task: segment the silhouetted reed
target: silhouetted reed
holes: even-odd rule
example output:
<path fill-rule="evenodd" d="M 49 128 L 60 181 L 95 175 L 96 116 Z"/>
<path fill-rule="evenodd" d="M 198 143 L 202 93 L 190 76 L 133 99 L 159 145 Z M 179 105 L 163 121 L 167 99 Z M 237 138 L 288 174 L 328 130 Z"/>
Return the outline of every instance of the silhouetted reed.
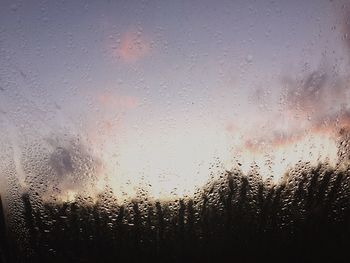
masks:
<path fill-rule="evenodd" d="M 246 176 L 238 172 L 228 172 L 216 181 L 211 182 L 192 198 L 183 198 L 171 201 L 132 200 L 120 205 L 111 199 L 98 200 L 94 203 L 87 204 L 78 200 L 70 203 L 45 203 L 41 206 L 32 206 L 32 199 L 39 198 L 28 193 L 23 194 L 24 215 L 31 255 L 17 254 L 10 262 L 89 262 L 148 261 L 177 262 L 181 261 L 196 262 L 211 262 L 224 259 L 230 259 L 240 262 L 252 262 L 275 259 L 291 262 L 297 262 L 321 260 L 338 261 L 346 254 L 350 239 L 350 174 L 349 170 L 337 170 L 321 164 L 316 167 L 310 167 L 296 173 L 290 172 L 280 184 L 264 183 L 259 176 Z M 0 205 L 0 238 L 3 262 L 5 257 L 3 250 L 6 246 L 4 215 Z"/>

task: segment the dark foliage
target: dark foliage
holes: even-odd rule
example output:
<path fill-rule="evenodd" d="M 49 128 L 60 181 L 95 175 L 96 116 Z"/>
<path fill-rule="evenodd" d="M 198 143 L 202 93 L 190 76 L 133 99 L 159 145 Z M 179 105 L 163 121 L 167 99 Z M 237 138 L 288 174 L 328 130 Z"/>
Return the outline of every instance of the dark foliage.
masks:
<path fill-rule="evenodd" d="M 135 200 L 119 205 L 111 200 L 99 200 L 94 203 L 78 201 L 71 203 L 45 203 L 38 207 L 32 206 L 32 196 L 27 193 L 22 196 L 29 248 L 26 253 L 18 253 L 5 261 L 5 255 L 1 254 L 3 262 L 132 262 L 136 261 L 151 262 L 262 262 L 267 261 L 296 262 L 348 262 L 347 251 L 350 244 L 350 170 L 335 170 L 323 164 L 316 167 L 300 168 L 291 171 L 284 182 L 276 185 L 262 181 L 258 175 L 245 176 L 238 172 L 227 172 L 216 181 L 209 184 L 192 198 L 164 202 L 158 201 Z M 0 236 L 1 247 L 6 249 L 2 208 L 0 206 Z"/>

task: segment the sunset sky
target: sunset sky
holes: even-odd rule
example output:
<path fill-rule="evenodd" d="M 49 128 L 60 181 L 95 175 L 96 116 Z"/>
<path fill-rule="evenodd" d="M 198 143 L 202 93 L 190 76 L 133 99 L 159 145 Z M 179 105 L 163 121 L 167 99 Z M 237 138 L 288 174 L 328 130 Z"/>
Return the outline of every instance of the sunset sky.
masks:
<path fill-rule="evenodd" d="M 43 141 L 54 134 L 78 136 L 101 164 L 101 179 L 118 193 L 126 192 L 132 194 L 139 185 L 147 186 L 153 196 L 190 194 L 209 179 L 211 170 L 230 169 L 238 166 L 247 173 L 255 161 L 265 178 L 273 174 L 277 181 L 288 166 L 299 161 L 315 161 L 336 158 L 336 135 L 339 128 L 349 123 L 350 110 L 349 84 L 350 20 L 349 1 L 310 0 L 258 1 L 235 0 L 231 1 L 14 1 L 0 0 L 0 126 L 0 145 L 10 145 L 18 177 L 25 177 L 25 171 L 21 165 L 21 149 L 32 141 Z"/>

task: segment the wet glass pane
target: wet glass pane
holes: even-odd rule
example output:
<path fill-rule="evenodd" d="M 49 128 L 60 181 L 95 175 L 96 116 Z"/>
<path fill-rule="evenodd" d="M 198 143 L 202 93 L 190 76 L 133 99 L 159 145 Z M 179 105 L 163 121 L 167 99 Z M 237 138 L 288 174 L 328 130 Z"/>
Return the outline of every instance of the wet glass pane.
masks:
<path fill-rule="evenodd" d="M 342 260 L 350 241 L 350 4 L 348 0 L 272 1 L 268 0 L 202 1 L 34 1 L 0 0 L 0 262 L 113 262 L 122 261 L 201 262 L 227 260 L 250 262 L 277 257 L 288 261 L 326 259 L 331 262 Z"/>

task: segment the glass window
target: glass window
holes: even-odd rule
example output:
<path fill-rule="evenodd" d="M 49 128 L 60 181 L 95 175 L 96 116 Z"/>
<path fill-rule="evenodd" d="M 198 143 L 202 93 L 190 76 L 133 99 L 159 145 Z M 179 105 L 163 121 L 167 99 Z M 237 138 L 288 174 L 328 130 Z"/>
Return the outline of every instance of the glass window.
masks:
<path fill-rule="evenodd" d="M 147 259 L 205 261 L 228 257 L 233 250 L 239 260 L 250 261 L 277 254 L 293 259 L 329 255 L 350 244 L 348 235 L 340 235 L 349 217 L 350 103 L 349 83 L 350 75 L 350 6 L 347 0 L 273 1 L 268 0 L 202 1 L 34 1 L 1 0 L 0 8 L 0 262 L 104 262 Z M 335 237 L 339 241 L 336 249 L 331 243 Z M 300 250 L 301 244 L 310 245 L 310 249 Z M 316 255 L 315 248 L 325 251 Z"/>

